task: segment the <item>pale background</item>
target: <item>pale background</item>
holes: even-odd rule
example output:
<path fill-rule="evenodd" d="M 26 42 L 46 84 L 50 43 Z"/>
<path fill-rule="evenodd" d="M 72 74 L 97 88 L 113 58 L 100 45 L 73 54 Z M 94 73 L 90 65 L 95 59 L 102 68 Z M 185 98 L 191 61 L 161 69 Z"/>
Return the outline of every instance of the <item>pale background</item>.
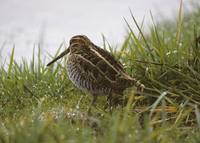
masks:
<path fill-rule="evenodd" d="M 17 61 L 23 57 L 29 59 L 32 55 L 33 46 L 42 43 L 42 54 L 47 57 L 47 53 L 54 54 L 55 52 L 63 41 L 67 42 L 73 35 L 80 34 L 85 34 L 95 43 L 100 46 L 102 45 L 102 39 L 101 35 L 104 34 L 107 39 L 111 44 L 120 46 L 120 44 L 123 40 L 126 33 L 126 25 L 123 19 L 124 16 L 130 23 L 132 23 L 129 9 L 131 9 L 138 22 L 141 22 L 145 15 L 145 28 L 147 29 L 151 25 L 150 14 L 150 9 L 153 14 L 156 21 L 164 19 L 174 19 L 178 14 L 178 9 L 180 4 L 180 0 L 0 0 L 0 58 L 8 60 L 14 43 L 15 45 L 15 58 Z M 199 0 L 183 0 L 184 4 L 184 10 L 192 10 L 190 3 Z M 134 30 L 135 26 L 131 24 Z"/>

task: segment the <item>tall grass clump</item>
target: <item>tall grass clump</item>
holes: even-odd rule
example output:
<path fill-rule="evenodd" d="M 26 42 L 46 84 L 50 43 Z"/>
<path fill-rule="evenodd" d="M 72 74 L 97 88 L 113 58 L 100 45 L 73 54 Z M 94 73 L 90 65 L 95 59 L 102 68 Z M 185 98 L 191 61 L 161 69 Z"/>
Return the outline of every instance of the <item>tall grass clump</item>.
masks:
<path fill-rule="evenodd" d="M 31 61 L 23 60 L 20 64 L 15 61 L 15 48 L 14 46 L 7 66 L 1 65 L 0 68 L 0 142 L 4 143 L 15 142 L 21 143 L 26 142 L 107 142 L 111 143 L 120 142 L 131 142 L 146 143 L 155 142 L 162 143 L 166 142 L 175 143 L 193 143 L 200 142 L 200 134 L 199 130 L 200 124 L 200 49 L 200 8 L 198 7 L 192 12 L 182 16 L 182 8 L 180 6 L 179 15 L 176 21 L 165 21 L 161 23 L 155 23 L 152 13 L 151 15 L 153 25 L 147 34 L 143 32 L 143 27 L 138 24 L 132 12 L 131 15 L 133 21 L 128 21 L 125 19 L 129 32 L 121 47 L 114 49 L 109 45 L 105 44 L 105 48 L 108 48 L 112 54 L 124 64 L 128 73 L 134 77 L 141 80 L 145 87 L 143 94 L 139 96 L 134 95 L 134 90 L 127 91 L 125 94 L 127 101 L 127 106 L 119 106 L 113 109 L 112 114 L 104 109 L 106 99 L 102 96 L 98 102 L 96 108 L 93 107 L 91 115 L 86 114 L 86 109 L 89 103 L 90 97 L 88 93 L 84 93 L 75 88 L 71 83 L 67 77 L 65 68 L 59 63 L 54 65 L 53 67 L 47 68 L 41 59 L 40 49 L 37 54 L 33 53 Z M 138 36 L 130 25 L 131 22 L 135 24 L 139 31 Z M 59 53 L 63 45 L 61 44 L 55 56 Z"/>
<path fill-rule="evenodd" d="M 199 116 L 196 111 L 200 104 L 200 49 L 200 26 L 199 28 L 200 20 L 199 21 L 200 14 L 199 8 L 192 13 L 186 14 L 183 18 L 182 11 L 182 7 L 180 7 L 178 19 L 176 22 L 165 21 L 164 23 L 159 24 L 155 24 L 152 14 L 151 14 L 153 25 L 150 32 L 146 35 L 144 35 L 142 29 L 138 24 L 134 17 L 132 11 L 131 13 L 132 19 L 139 31 L 139 36 L 135 35 L 129 23 L 124 19 L 130 31 L 120 51 L 116 53 L 121 57 L 122 61 L 127 64 L 127 69 L 131 75 L 132 72 L 147 86 L 144 95 L 144 99 L 140 100 L 139 107 L 144 104 L 145 112 L 149 110 L 151 118 L 153 114 L 160 114 L 160 116 L 155 116 L 156 120 L 158 120 L 164 117 L 164 120 L 169 120 L 173 119 L 174 124 L 178 123 L 181 119 L 182 123 L 196 126 L 200 117 Z M 165 116 L 163 116 L 163 112 L 156 112 L 156 110 L 161 111 L 165 111 Z"/>

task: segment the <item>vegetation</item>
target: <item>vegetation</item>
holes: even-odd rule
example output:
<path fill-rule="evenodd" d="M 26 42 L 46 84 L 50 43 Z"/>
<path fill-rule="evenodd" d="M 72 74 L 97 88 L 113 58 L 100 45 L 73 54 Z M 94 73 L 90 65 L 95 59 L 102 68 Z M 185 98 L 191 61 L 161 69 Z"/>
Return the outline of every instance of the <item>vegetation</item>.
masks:
<path fill-rule="evenodd" d="M 91 115 L 86 115 L 86 109 L 90 102 L 91 98 L 87 93 L 83 93 L 73 86 L 67 77 L 65 68 L 60 64 L 54 64 L 54 67 L 46 68 L 45 64 L 41 61 L 40 51 L 36 57 L 34 52 L 31 62 L 24 60 L 19 64 L 14 61 L 14 47 L 8 67 L 1 65 L 0 72 L 0 142 L 4 143 L 13 142 L 25 143 L 38 142 L 82 142 L 131 142 L 146 143 L 155 142 L 164 143 L 168 142 L 173 143 L 193 143 L 200 142 L 200 112 L 199 108 L 200 104 L 200 38 L 198 39 L 200 28 L 200 9 L 198 6 L 194 12 L 181 16 L 181 7 L 177 22 L 164 21 L 164 23 L 154 24 L 153 15 L 152 18 L 153 26 L 148 34 L 144 35 L 142 31 L 143 27 L 137 24 L 132 13 L 131 14 L 133 21 L 136 25 L 140 33 L 137 36 L 125 19 L 129 32 L 123 44 L 120 48 L 114 50 L 107 44 L 107 48 L 119 59 L 126 65 L 126 69 L 129 74 L 138 79 L 145 84 L 146 88 L 141 96 L 134 95 L 134 89 L 128 90 L 124 95 L 129 99 L 126 107 L 118 106 L 110 113 L 104 109 L 106 100 L 103 96 L 99 98 L 96 107 L 93 107 Z"/>

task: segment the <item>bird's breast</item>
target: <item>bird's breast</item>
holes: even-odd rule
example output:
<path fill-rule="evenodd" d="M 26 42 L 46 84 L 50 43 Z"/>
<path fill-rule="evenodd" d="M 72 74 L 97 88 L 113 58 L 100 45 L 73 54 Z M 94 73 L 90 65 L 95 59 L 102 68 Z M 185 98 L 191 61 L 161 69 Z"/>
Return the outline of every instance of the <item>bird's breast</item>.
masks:
<path fill-rule="evenodd" d="M 84 66 L 85 65 L 81 63 L 81 60 L 72 54 L 69 54 L 67 60 L 67 66 L 66 64 L 68 76 L 69 78 L 75 86 L 82 90 L 87 91 L 94 94 L 105 95 L 109 94 L 111 90 L 112 89 L 102 84 L 99 84 L 98 81 L 95 81 L 90 70 L 85 70 Z"/>

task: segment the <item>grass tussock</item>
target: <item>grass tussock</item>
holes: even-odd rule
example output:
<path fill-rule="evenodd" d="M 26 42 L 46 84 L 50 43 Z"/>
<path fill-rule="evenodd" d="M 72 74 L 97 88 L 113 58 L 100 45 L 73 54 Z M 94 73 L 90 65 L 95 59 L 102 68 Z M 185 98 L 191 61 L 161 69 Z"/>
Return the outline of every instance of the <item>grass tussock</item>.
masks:
<path fill-rule="evenodd" d="M 192 143 L 200 142 L 200 136 L 199 132 L 200 122 L 200 40 L 200 9 L 198 6 L 196 10 L 184 16 L 183 17 L 181 7 L 177 22 L 166 21 L 160 24 L 155 24 L 152 14 L 152 27 L 147 35 L 143 34 L 143 27 L 137 23 L 131 12 L 132 19 L 139 31 L 139 35 L 136 35 L 129 24 L 131 21 L 125 21 L 129 30 L 123 44 L 120 48 L 114 50 L 110 46 L 105 44 L 115 57 L 125 64 L 126 70 L 129 74 L 141 80 L 146 87 L 142 96 L 134 96 L 134 91 L 128 92 L 124 95 L 128 98 L 128 104 L 124 107 L 118 107 L 113 110 L 112 115 L 108 112 L 104 111 L 105 98 L 101 97 L 97 104 L 96 108 L 92 108 L 92 114 L 88 116 L 86 113 L 86 109 L 90 101 L 90 96 L 76 89 L 68 79 L 65 70 L 60 63 L 50 68 L 46 68 L 45 64 L 41 61 L 40 52 L 36 57 L 34 52 L 31 62 L 24 60 L 19 64 L 14 61 L 14 46 L 7 69 L 4 65 L 1 65 L 0 72 L 0 142 L 4 143 L 13 142 L 111 142 L 133 142 L 150 143 L 148 142 Z"/>

